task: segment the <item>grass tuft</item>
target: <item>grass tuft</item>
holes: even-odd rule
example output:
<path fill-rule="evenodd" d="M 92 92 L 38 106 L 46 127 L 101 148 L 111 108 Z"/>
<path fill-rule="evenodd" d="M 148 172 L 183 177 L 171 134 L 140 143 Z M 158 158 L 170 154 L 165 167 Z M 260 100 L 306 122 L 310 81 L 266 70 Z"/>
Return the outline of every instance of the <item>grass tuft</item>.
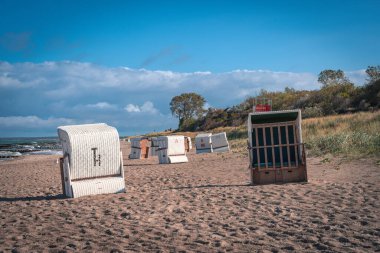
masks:
<path fill-rule="evenodd" d="M 380 156 L 380 111 L 375 112 L 362 112 L 354 114 L 342 115 L 337 115 L 318 118 L 308 119 L 304 120 L 302 125 L 303 131 L 303 140 L 310 155 L 314 155 L 317 156 L 326 154 L 362 156 L 373 155 Z"/>

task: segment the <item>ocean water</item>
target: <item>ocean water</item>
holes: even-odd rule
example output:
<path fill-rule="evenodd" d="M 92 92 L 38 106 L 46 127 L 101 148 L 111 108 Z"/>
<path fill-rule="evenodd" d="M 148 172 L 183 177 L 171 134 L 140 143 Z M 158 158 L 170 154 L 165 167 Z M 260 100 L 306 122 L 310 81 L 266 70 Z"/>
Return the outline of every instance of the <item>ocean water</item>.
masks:
<path fill-rule="evenodd" d="M 62 154 L 62 148 L 57 137 L 17 137 L 15 138 L 0 138 L 0 159 L 9 159 L 24 155 L 51 155 Z"/>

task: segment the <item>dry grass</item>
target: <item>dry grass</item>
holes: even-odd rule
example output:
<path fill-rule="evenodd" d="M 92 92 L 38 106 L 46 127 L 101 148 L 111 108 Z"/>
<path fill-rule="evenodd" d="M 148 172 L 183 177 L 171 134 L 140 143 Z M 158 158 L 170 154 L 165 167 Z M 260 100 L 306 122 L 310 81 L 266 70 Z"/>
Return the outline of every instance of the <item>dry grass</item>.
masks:
<path fill-rule="evenodd" d="M 329 116 L 304 120 L 302 125 L 303 131 L 303 140 L 311 155 L 335 154 L 339 154 L 359 156 L 371 155 L 380 156 L 380 111 L 375 112 L 362 112 L 354 114 Z"/>
<path fill-rule="evenodd" d="M 316 156 L 327 154 L 339 155 L 360 156 L 374 155 L 380 158 L 380 111 L 374 112 L 363 112 L 352 114 L 328 116 L 324 117 L 306 119 L 302 121 L 303 141 L 306 146 L 309 155 Z M 207 132 L 217 133 L 222 132 L 226 132 L 233 152 L 237 152 L 243 154 L 247 154 L 247 140 L 248 134 L 246 125 L 235 127 L 220 127 Z M 199 132 L 172 132 L 163 132 L 146 134 L 146 136 L 151 136 L 168 135 L 172 134 L 189 136 L 194 139 Z"/>
<path fill-rule="evenodd" d="M 374 112 L 362 112 L 353 114 L 329 116 L 325 117 L 306 119 L 302 122 L 303 140 L 310 156 L 318 156 L 326 154 L 356 156 L 363 156 L 372 155 L 380 157 L 380 111 Z M 235 152 L 247 153 L 246 149 L 247 145 L 246 141 L 248 135 L 246 126 L 230 127 L 215 129 L 215 132 L 220 131 L 226 131 L 231 143 L 232 150 Z"/>

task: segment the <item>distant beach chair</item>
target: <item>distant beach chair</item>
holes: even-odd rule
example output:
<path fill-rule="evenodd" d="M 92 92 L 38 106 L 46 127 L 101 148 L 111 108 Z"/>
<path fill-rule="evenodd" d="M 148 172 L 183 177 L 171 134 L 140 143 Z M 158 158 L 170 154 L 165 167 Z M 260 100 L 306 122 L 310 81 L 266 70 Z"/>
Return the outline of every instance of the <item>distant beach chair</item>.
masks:
<path fill-rule="evenodd" d="M 212 153 L 213 151 L 211 138 L 212 134 L 210 133 L 200 133 L 195 137 L 196 153 L 196 154 L 205 153 Z"/>
<path fill-rule="evenodd" d="M 288 110 L 284 111 L 278 111 L 258 112 L 250 113 L 248 119 L 248 144 L 250 164 L 251 180 L 252 184 L 262 184 L 277 183 L 298 182 L 307 181 L 307 170 L 304 144 L 302 143 L 301 114 L 301 110 Z"/>
<path fill-rule="evenodd" d="M 145 137 L 140 137 L 142 138 L 132 138 L 131 141 L 131 152 L 129 156 L 129 159 L 143 159 L 148 158 L 150 154 L 149 151 L 151 143 L 150 143 L 149 139 Z"/>
<path fill-rule="evenodd" d="M 190 137 L 185 136 L 184 139 L 185 150 L 186 152 L 190 152 L 190 151 L 192 148 L 192 142 Z"/>
<path fill-rule="evenodd" d="M 214 134 L 211 136 L 211 140 L 212 148 L 213 152 L 226 152 L 230 151 L 230 149 L 226 134 L 225 132 L 221 132 L 221 133 Z"/>
<path fill-rule="evenodd" d="M 151 137 L 150 139 L 151 143 L 149 153 L 150 151 L 150 156 L 158 156 L 158 151 L 156 150 L 160 147 L 159 146 L 158 142 L 157 137 Z"/>
<path fill-rule="evenodd" d="M 188 162 L 188 159 L 186 155 L 185 146 L 185 140 L 184 136 L 161 136 L 156 138 L 159 146 L 158 150 L 157 148 L 158 154 L 159 162 L 160 164 L 177 163 L 181 163 Z"/>
<path fill-rule="evenodd" d="M 61 158 L 61 172 L 63 193 L 68 197 L 75 198 L 87 195 L 91 195 L 111 193 L 118 193 L 125 192 L 125 186 L 123 165 L 119 136 L 117 130 L 113 127 L 102 123 L 100 124 L 72 125 L 58 127 L 58 136 L 61 142 L 63 150 L 63 158 Z"/>

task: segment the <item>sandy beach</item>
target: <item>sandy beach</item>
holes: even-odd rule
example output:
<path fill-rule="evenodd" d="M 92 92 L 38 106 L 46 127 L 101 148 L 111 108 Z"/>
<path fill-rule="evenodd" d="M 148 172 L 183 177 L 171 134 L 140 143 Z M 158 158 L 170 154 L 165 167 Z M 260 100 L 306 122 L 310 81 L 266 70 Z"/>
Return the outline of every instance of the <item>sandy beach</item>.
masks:
<path fill-rule="evenodd" d="M 380 201 L 380 170 L 377 159 L 344 160 L 340 158 L 333 158 L 327 162 L 321 158 L 308 158 L 308 169 L 309 183 L 299 183 L 258 186 L 249 186 L 248 156 L 240 153 L 208 154 L 195 155 L 194 150 L 188 155 L 190 163 L 166 165 L 159 165 L 157 157 L 141 160 L 128 160 L 129 151 L 125 142 L 122 142 L 127 193 L 83 197 L 76 199 L 67 199 L 62 196 L 59 166 L 56 162 L 58 156 L 26 156 L 10 161 L 0 161 L 0 252 L 70 252 L 74 251 L 99 252 L 237 252 L 373 252 L 380 251 Z"/>

